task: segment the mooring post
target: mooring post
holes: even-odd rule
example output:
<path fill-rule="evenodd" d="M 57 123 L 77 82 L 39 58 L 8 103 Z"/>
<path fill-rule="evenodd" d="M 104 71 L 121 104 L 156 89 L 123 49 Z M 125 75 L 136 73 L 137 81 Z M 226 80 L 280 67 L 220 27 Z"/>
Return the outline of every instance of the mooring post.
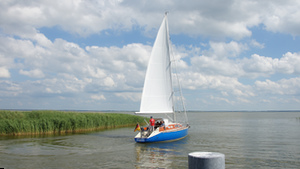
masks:
<path fill-rule="evenodd" d="M 193 152 L 188 154 L 188 163 L 189 169 L 225 169 L 225 155 L 220 153 L 214 152 Z"/>

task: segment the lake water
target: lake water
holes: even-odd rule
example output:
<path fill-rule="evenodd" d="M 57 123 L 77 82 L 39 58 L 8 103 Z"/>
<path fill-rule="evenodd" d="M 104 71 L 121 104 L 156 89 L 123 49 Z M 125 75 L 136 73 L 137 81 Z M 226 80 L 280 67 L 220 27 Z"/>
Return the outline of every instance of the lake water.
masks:
<path fill-rule="evenodd" d="M 128 128 L 124 128 L 78 134 L 59 136 L 0 137 L 0 168 L 10 169 L 25 168 L 37 169 L 46 168 L 139 168 L 188 168 L 188 153 L 196 151 L 200 151 L 217 152 L 225 154 L 225 158 L 226 168 L 234 169 L 247 168 L 300 168 L 300 120 L 296 117 L 300 117 L 300 112 L 188 112 L 191 127 L 189 131 L 189 136 L 184 139 L 175 142 L 143 144 L 135 143 L 133 138 L 137 133 L 133 132 L 134 127 Z"/>

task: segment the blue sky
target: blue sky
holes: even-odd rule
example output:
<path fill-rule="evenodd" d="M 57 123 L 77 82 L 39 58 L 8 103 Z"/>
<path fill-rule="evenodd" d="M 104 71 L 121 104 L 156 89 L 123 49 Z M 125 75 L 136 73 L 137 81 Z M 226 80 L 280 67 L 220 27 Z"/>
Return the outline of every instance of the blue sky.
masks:
<path fill-rule="evenodd" d="M 92 0 L 84 0 L 44 1 L 34 0 L 22 1 L 0 1 L 0 109 L 52 109 L 75 110 L 138 110 L 146 70 L 153 43 L 158 29 L 162 21 L 165 11 L 169 11 L 168 18 L 170 33 L 174 54 L 178 61 L 179 75 L 183 89 L 186 106 L 188 110 L 212 111 L 217 110 L 228 111 L 251 110 L 300 110 L 300 19 L 300 2 L 293 0 L 284 1 L 234 0 L 225 1 L 219 0 L 188 1 L 170 0 L 163 1 L 127 0 L 96 1 Z"/>

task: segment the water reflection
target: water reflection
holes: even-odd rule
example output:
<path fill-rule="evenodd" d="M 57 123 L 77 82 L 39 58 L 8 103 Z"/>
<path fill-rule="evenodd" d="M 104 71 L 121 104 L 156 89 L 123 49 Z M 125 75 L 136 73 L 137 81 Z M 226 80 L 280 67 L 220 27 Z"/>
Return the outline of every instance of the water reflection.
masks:
<path fill-rule="evenodd" d="M 137 143 L 135 144 L 136 156 L 136 163 L 135 167 L 138 169 L 143 168 L 182 168 L 182 167 L 186 168 L 186 154 L 182 152 L 182 150 L 186 143 L 186 137 L 185 139 L 175 142 L 157 143 L 153 143 L 143 144 Z"/>

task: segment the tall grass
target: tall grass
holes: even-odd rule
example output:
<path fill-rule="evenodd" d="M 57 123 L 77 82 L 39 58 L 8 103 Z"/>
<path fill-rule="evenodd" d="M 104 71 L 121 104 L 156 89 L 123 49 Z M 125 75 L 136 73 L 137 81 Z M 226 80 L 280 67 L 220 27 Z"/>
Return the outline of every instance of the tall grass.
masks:
<path fill-rule="evenodd" d="M 144 122 L 144 117 L 136 116 L 127 114 L 107 113 L 86 113 L 72 112 L 50 111 L 10 111 L 0 110 L 0 135 L 12 135 L 35 134 L 58 133 L 63 133 L 83 131 L 102 129 L 120 127 L 129 126 L 134 126 L 137 122 L 142 123 Z"/>

